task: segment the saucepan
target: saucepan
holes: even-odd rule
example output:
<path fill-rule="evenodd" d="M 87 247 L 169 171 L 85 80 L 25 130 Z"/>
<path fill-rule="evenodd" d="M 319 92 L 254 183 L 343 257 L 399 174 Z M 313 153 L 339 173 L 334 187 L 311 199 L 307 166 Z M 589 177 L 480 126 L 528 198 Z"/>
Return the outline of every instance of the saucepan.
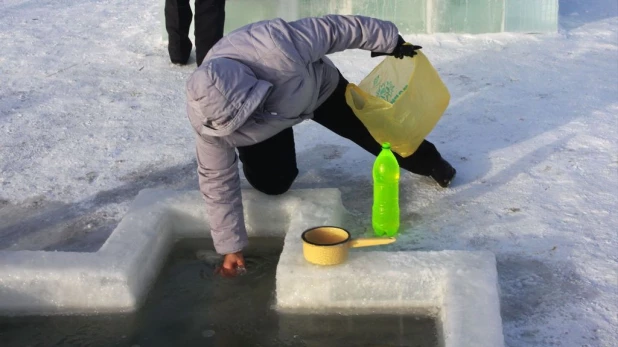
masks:
<path fill-rule="evenodd" d="M 318 265 L 335 265 L 340 264 L 346 261 L 348 257 L 349 248 L 353 248 L 383 245 L 394 243 L 396 239 L 391 237 L 377 238 L 360 238 L 352 239 L 350 233 L 343 228 L 331 226 L 319 226 L 307 230 L 302 233 L 303 247 L 303 255 L 308 262 Z"/>

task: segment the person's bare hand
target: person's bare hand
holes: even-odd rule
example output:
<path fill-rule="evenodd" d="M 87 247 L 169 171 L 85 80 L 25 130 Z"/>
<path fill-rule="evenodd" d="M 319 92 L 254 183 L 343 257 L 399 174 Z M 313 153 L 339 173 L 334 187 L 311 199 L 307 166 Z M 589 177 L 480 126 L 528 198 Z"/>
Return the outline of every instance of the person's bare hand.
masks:
<path fill-rule="evenodd" d="M 224 257 L 223 264 L 218 268 L 215 271 L 216 274 L 220 274 L 224 277 L 234 277 L 245 272 L 245 263 L 244 258 L 241 251 L 236 253 L 226 254 Z"/>

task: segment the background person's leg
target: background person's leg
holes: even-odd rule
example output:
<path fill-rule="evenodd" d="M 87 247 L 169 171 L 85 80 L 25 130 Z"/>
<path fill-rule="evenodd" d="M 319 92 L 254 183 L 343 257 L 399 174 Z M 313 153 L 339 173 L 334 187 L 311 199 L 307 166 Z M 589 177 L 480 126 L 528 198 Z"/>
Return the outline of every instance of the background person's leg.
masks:
<path fill-rule="evenodd" d="M 187 64 L 192 48 L 192 43 L 189 38 L 189 32 L 193 14 L 192 13 L 189 0 L 166 0 L 164 12 L 165 14 L 166 29 L 168 34 L 168 51 L 171 62 L 175 64 Z"/>
<path fill-rule="evenodd" d="M 196 0 L 195 5 L 195 28 L 196 62 L 199 67 L 208 52 L 223 36 L 224 31 L 225 13 L 225 0 Z"/>
<path fill-rule="evenodd" d="M 268 195 L 277 195 L 282 194 L 288 191 L 298 174 L 294 137 L 292 128 L 288 128 L 268 139 L 254 145 L 243 147 L 238 147 L 239 158 L 243 165 L 243 172 L 248 182 L 256 189 Z"/>
<path fill-rule="evenodd" d="M 345 98 L 345 90 L 348 82 L 341 74 L 339 83 L 336 89 L 330 97 L 319 107 L 315 110 L 313 120 L 339 135 L 352 141 L 369 152 L 377 156 L 381 150 L 381 144 L 376 142 L 362 122 L 355 115 L 352 110 L 347 104 Z M 455 169 L 452 168 L 450 164 L 443 159 L 437 149 L 431 142 L 424 140 L 414 154 L 403 159 L 399 154 L 394 153 L 399 163 L 400 167 L 413 173 L 434 178 L 440 185 L 444 187 L 448 186 L 455 174 Z"/>

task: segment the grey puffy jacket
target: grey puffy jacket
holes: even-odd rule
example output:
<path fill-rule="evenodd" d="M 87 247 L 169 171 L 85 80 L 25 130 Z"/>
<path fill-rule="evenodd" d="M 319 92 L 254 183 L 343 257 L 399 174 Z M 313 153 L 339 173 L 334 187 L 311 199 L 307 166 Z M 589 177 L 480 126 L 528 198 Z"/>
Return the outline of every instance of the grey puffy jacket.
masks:
<path fill-rule="evenodd" d="M 361 16 L 330 15 L 318 18 L 307 18 L 291 22 L 278 19 L 258 22 L 238 29 L 225 36 L 213 47 L 202 64 L 190 77 L 186 85 L 188 118 L 197 133 L 196 146 L 200 189 L 205 200 L 214 246 L 219 255 L 241 251 L 248 243 L 244 220 L 236 147 L 258 143 L 285 129 L 313 117 L 313 111 L 331 95 L 338 83 L 338 71 L 324 55 L 349 49 L 360 49 L 377 52 L 393 52 L 398 40 L 398 30 L 393 23 Z"/>

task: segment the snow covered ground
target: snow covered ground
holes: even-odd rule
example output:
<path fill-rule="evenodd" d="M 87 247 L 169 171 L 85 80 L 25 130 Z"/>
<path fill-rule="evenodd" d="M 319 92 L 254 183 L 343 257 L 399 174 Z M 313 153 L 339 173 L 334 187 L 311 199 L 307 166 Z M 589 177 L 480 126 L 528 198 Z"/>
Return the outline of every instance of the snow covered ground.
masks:
<path fill-rule="evenodd" d="M 560 30 L 557 34 L 407 35 L 406 40 L 420 44 L 453 93 L 449 109 L 429 138 L 459 171 L 450 189 L 441 189 L 429 179 L 405 173 L 402 177 L 403 236 L 391 249 L 420 250 L 464 249 L 493 251 L 498 260 L 505 339 L 508 346 L 618 346 L 618 216 L 610 212 L 618 207 L 618 7 L 615 0 L 560 0 Z M 139 190 L 150 186 L 197 190 L 193 137 L 185 112 L 184 82 L 195 66 L 178 67 L 170 64 L 160 38 L 159 2 L 107 0 L 0 0 L 0 249 L 97 250 L 111 232 Z M 371 206 L 371 156 L 309 121 L 296 127 L 300 175 L 293 188 L 338 187 L 343 193 L 346 207 L 358 216 L 358 227 L 367 228 Z M 348 51 L 332 56 L 349 80 L 357 83 L 380 61 L 361 51 Z"/>

